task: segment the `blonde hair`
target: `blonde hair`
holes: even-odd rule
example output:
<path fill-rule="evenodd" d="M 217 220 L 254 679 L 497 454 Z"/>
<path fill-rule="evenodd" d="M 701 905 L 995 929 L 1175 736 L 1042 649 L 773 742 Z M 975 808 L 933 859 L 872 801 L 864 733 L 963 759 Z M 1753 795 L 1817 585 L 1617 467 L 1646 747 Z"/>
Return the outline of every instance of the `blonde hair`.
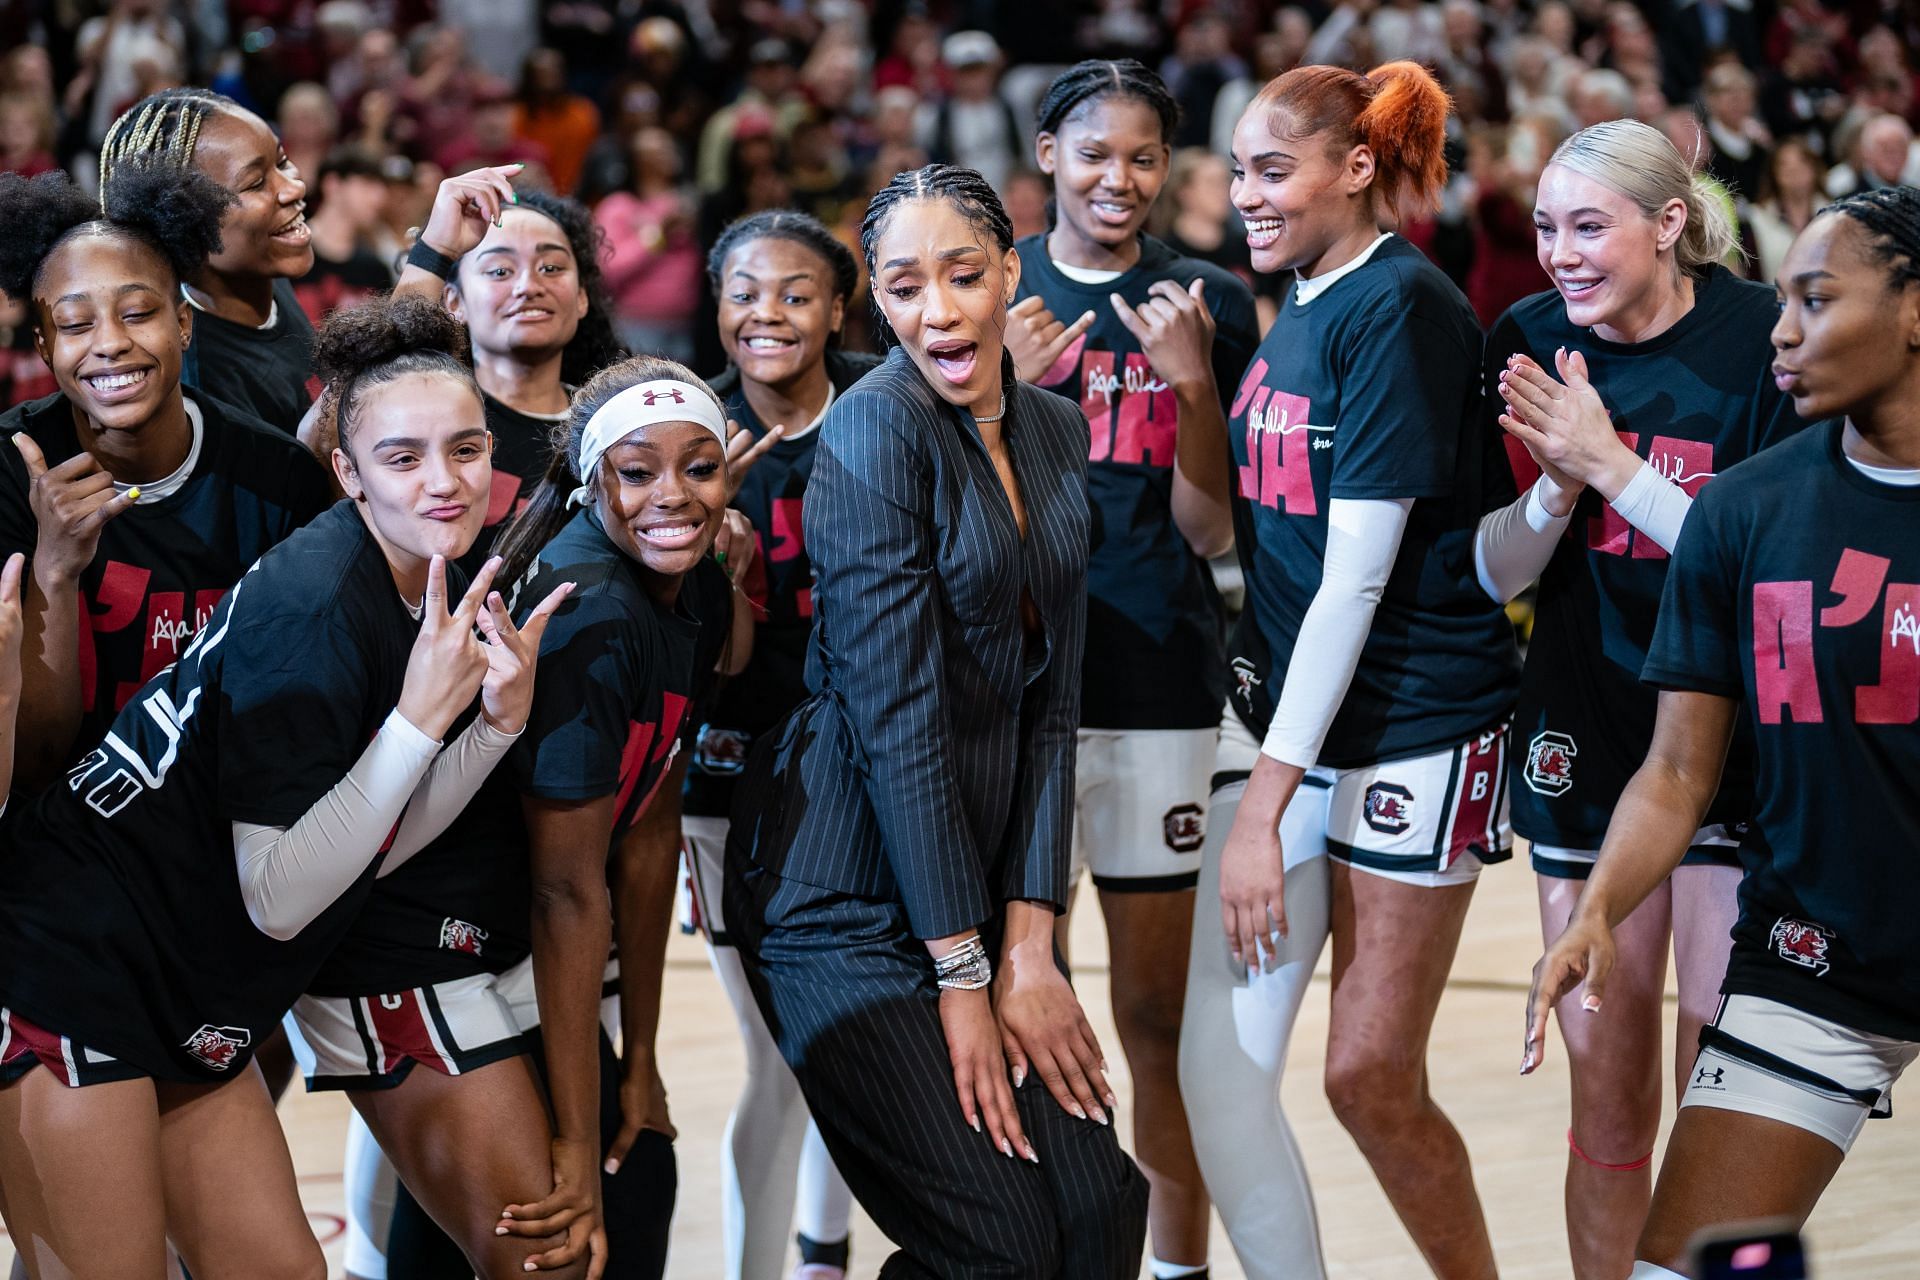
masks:
<path fill-rule="evenodd" d="M 1575 133 L 1556 149 L 1550 161 L 1598 181 L 1632 201 L 1648 219 L 1656 218 L 1669 202 L 1678 198 L 1685 206 L 1685 226 L 1673 249 L 1681 269 L 1697 274 L 1707 266 L 1722 261 L 1737 244 L 1737 232 L 1725 198 L 1708 177 L 1695 172 L 1664 133 L 1637 120 L 1623 119 L 1599 123 Z"/>

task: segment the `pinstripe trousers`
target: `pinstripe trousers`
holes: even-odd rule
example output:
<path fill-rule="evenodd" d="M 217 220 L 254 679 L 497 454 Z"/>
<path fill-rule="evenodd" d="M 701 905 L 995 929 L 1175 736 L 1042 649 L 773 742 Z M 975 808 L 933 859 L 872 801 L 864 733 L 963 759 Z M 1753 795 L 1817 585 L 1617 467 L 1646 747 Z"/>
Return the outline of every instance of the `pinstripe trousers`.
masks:
<path fill-rule="evenodd" d="M 1015 1093 L 1023 1127 L 1041 1163 L 1007 1158 L 965 1122 L 957 1102 L 931 967 L 923 945 L 910 932 L 904 905 L 821 889 L 730 858 L 725 909 L 759 1006 L 785 1059 L 795 1072 L 829 1151 L 862 1205 L 899 1249 L 880 1272 L 883 1277 L 940 1277 L 949 1280 L 1135 1280 L 1146 1232 L 1147 1183 L 1109 1128 L 1073 1118 L 1032 1077 Z"/>

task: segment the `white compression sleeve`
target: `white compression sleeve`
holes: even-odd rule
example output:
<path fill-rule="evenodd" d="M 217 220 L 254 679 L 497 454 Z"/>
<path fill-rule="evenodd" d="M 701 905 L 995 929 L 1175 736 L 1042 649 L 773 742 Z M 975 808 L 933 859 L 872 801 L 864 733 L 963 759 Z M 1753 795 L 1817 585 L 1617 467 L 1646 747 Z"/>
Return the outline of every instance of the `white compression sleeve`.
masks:
<path fill-rule="evenodd" d="M 1261 753 L 1287 764 L 1308 768 L 1315 764 L 1326 735 L 1345 696 L 1399 549 L 1412 506 L 1412 499 L 1332 499 L 1330 505 L 1322 580 L 1300 626 L 1272 722 Z"/>
<path fill-rule="evenodd" d="M 409 723 L 395 708 L 350 771 L 291 826 L 285 828 L 237 822 L 232 824 L 240 888 L 251 920 L 262 932 L 282 941 L 293 938 L 346 890 L 376 856 L 441 746 Z"/>
<path fill-rule="evenodd" d="M 1650 463 L 1644 463 L 1611 505 L 1620 516 L 1671 554 L 1694 500 L 1685 490 L 1664 477 Z"/>
<path fill-rule="evenodd" d="M 1303 785 L 1280 820 L 1288 933 L 1262 968 L 1253 971 L 1232 961 L 1218 905 L 1221 855 L 1246 784 L 1238 780 L 1212 793 L 1193 925 L 1179 1045 L 1179 1076 L 1195 1154 L 1206 1184 L 1248 1280 L 1325 1280 L 1326 1271 L 1308 1172 L 1282 1106 L 1282 1082 L 1293 1028 L 1330 929 L 1331 889 L 1325 846 L 1327 789 Z M 1228 746 L 1223 742 L 1221 768 L 1228 768 Z"/>
<path fill-rule="evenodd" d="M 1571 516 L 1554 517 L 1541 500 L 1544 488 L 1554 483 L 1544 475 L 1517 502 L 1482 516 L 1474 539 L 1474 562 L 1478 581 L 1490 598 L 1501 603 L 1509 601 L 1539 576 L 1547 564 Z"/>
<path fill-rule="evenodd" d="M 388 856 L 376 876 L 384 879 L 437 836 L 459 815 L 519 734 L 507 734 L 491 726 L 482 713 L 447 749 L 438 754 L 405 809 Z"/>

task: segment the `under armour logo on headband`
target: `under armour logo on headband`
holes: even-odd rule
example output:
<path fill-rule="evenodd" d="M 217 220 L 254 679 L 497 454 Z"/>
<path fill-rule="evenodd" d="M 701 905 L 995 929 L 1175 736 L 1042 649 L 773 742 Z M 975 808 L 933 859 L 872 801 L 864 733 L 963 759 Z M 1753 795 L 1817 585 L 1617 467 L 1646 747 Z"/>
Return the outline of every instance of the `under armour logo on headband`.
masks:
<path fill-rule="evenodd" d="M 682 404 L 686 403 L 686 397 L 680 389 L 657 390 L 649 389 L 643 392 L 643 403 L 648 406 L 654 406 L 662 397 L 670 397 L 674 403 Z"/>

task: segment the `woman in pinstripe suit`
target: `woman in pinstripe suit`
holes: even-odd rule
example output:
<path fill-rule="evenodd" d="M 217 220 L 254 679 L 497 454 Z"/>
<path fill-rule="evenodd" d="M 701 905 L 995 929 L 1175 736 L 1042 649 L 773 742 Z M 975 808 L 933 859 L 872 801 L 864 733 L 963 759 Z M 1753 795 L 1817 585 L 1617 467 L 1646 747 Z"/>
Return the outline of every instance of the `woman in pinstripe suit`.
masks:
<path fill-rule="evenodd" d="M 1085 424 L 1072 405 L 1015 383 L 1002 338 L 1020 269 L 1009 222 L 993 190 L 973 171 L 938 165 L 900 174 L 869 205 L 861 236 L 883 329 L 895 345 L 886 362 L 835 402 L 824 423 L 802 520 L 816 577 L 808 701 L 758 746 L 735 797 L 726 904 L 760 1006 L 840 1168 L 869 1213 L 899 1246 L 882 1276 L 1129 1278 L 1137 1274 L 1145 1227 L 1146 1184 L 1107 1124 L 1102 1055 L 1052 948 L 1052 924 L 1065 895 L 1088 547 Z"/>

